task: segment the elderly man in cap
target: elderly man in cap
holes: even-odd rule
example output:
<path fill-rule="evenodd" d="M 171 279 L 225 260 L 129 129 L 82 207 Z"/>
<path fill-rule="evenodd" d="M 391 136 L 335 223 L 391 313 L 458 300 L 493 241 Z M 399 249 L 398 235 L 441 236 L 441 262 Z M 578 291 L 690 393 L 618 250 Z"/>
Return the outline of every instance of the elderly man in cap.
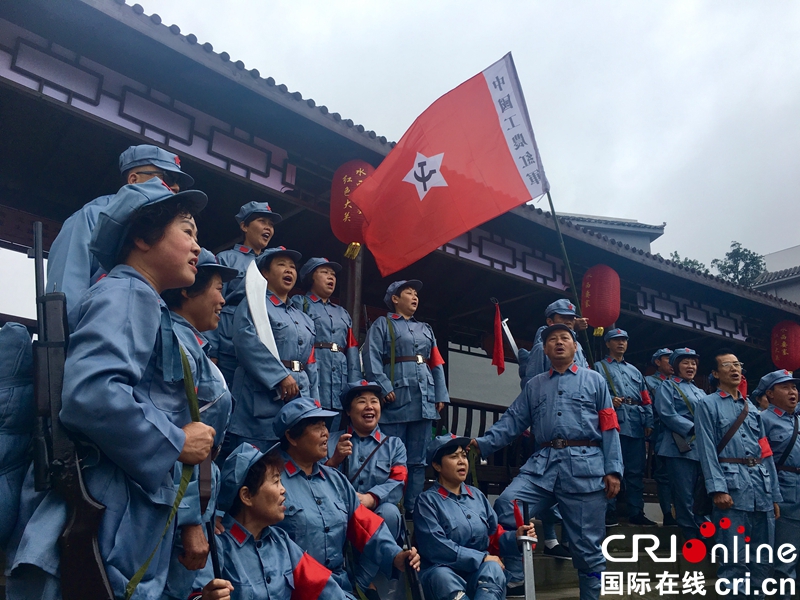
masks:
<path fill-rule="evenodd" d="M 350 422 L 347 429 L 331 433 L 328 443 L 328 459 L 326 465 L 340 470 L 352 484 L 362 504 L 383 518 L 395 540 L 401 543 L 401 515 L 397 505 L 402 498 L 407 481 L 406 450 L 401 439 L 381 433 L 379 423 L 381 412 L 382 390 L 378 383 L 363 381 L 347 384 L 342 392 L 340 402 Z M 369 570 L 369 558 L 365 556 L 359 562 L 358 571 Z M 396 580 L 388 583 L 392 589 L 391 594 L 397 597 Z"/>
<path fill-rule="evenodd" d="M 695 441 L 695 414 L 698 403 L 707 395 L 692 383 L 699 365 L 699 357 L 695 351 L 689 348 L 680 348 L 672 352 L 669 359 L 675 374 L 661 384 L 655 396 L 655 408 L 661 418 L 663 433 L 657 448 L 658 456 L 665 461 L 672 490 L 678 524 L 687 540 L 700 537 L 698 523 L 692 509 L 695 486 L 701 475 L 698 452 Z"/>
<path fill-rule="evenodd" d="M 243 234 L 243 243 L 234 245 L 232 249 L 218 253 L 217 258 L 221 265 L 237 269 L 238 275 L 231 281 L 225 284 L 223 292 L 225 304 L 220 314 L 219 328 L 209 337 L 210 348 L 209 356 L 216 361 L 230 387 L 233 385 L 233 379 L 238 363 L 233 343 L 233 321 L 236 308 L 245 296 L 244 279 L 248 267 L 265 249 L 273 238 L 275 225 L 281 222 L 282 217 L 271 209 L 269 203 L 251 201 L 241 207 L 235 217 Z"/>
<path fill-rule="evenodd" d="M 62 226 L 50 249 L 47 267 L 47 291 L 65 292 L 68 312 L 78 304 L 85 291 L 99 279 L 105 272 L 89 249 L 89 244 L 100 213 L 104 211 L 115 198 L 113 194 L 96 198 L 71 215 Z M 165 182 L 174 193 L 190 187 L 194 184 L 193 178 L 181 170 L 179 156 L 152 145 L 129 146 L 119 157 L 119 168 L 122 175 L 122 185 L 142 183 L 156 177 Z"/>
<path fill-rule="evenodd" d="M 305 296 L 297 295 L 292 298 L 293 305 L 304 312 L 314 321 L 315 329 L 314 347 L 318 370 L 320 401 L 324 408 L 340 413 L 331 424 L 331 430 L 335 431 L 339 429 L 342 408 L 340 397 L 349 382 L 359 382 L 362 377 L 358 343 L 353 333 L 351 316 L 344 308 L 329 301 L 336 287 L 337 274 L 341 269 L 341 265 L 322 257 L 308 259 L 300 271 L 300 281 L 309 288 Z"/>
<path fill-rule="evenodd" d="M 278 526 L 287 531 L 292 539 L 318 561 L 333 572 L 333 577 L 345 591 L 352 592 L 353 588 L 344 564 L 344 547 L 346 541 L 350 541 L 354 550 L 358 553 L 360 568 L 355 570 L 355 580 L 362 589 L 367 589 L 379 570 L 388 577 L 392 577 L 392 567 L 403 571 L 409 566 L 418 570 L 419 558 L 415 548 L 404 551 L 397 544 L 382 518 L 366 506 L 346 476 L 341 472 L 321 463 L 327 457 L 329 433 L 324 422 L 335 414 L 322 408 L 318 400 L 302 397 L 285 405 L 276 416 L 273 425 L 275 437 L 279 437 L 285 463 L 282 485 L 286 488 L 285 518 Z"/>
<path fill-rule="evenodd" d="M 703 398 L 697 405 L 695 420 L 698 452 L 706 489 L 713 502 L 711 518 L 714 524 L 719 524 L 723 518 L 729 520 L 730 526 L 717 528 L 715 542 L 726 547 L 729 559 L 719 564 L 717 586 L 728 594 L 734 589 L 739 589 L 734 594 L 745 595 L 751 589 L 760 590 L 765 578 L 769 576 L 772 566 L 765 561 L 755 563 L 746 559 L 742 530 L 750 539 L 750 548 L 757 548 L 763 544 L 774 546 L 775 519 L 780 513 L 779 504 L 782 500 L 772 449 L 767 438 L 762 415 L 739 390 L 744 366 L 730 350 L 720 349 L 713 355 L 714 367 L 712 374 L 718 384 L 717 391 Z"/>
<path fill-rule="evenodd" d="M 383 300 L 391 312 L 384 318 L 376 319 L 368 331 L 362 354 L 365 379 L 380 384 L 384 398 L 384 405 L 381 424 L 384 433 L 401 438 L 407 448 L 409 480 L 404 499 L 406 510 L 411 511 L 418 495 L 423 490 L 426 450 L 430 439 L 433 421 L 439 418 L 439 412 L 445 403 L 450 403 L 444 376 L 443 360 L 436 344 L 436 339 L 429 324 L 417 321 L 414 317 L 418 307 L 418 292 L 423 286 L 420 280 L 400 280 L 389 285 Z"/>
<path fill-rule="evenodd" d="M 301 257 L 299 252 L 280 247 L 264 250 L 256 260 L 256 265 L 267 282 L 266 297 L 252 299 L 246 296 L 237 307 L 233 324 L 233 342 L 239 362 L 234 379 L 232 391 L 235 403 L 228 434 L 224 443 L 220 461 L 241 442 L 248 442 L 263 450 L 276 442 L 272 426 L 275 417 L 284 404 L 299 396 L 316 398 L 318 394 L 317 366 L 315 361 L 313 343 L 315 334 L 313 321 L 289 301 L 289 294 L 296 281 L 296 263 Z M 277 352 L 277 357 L 262 339 L 261 332 L 266 332 L 271 331 Z"/>
<path fill-rule="evenodd" d="M 656 351 L 650 360 L 656 368 L 656 372 L 644 378 L 651 398 L 653 402 L 653 410 L 654 424 L 651 442 L 655 449 L 653 457 L 654 464 L 653 469 L 653 476 L 657 484 L 658 497 L 663 516 L 663 526 L 670 526 L 678 524 L 672 512 L 673 498 L 665 460 L 658 455 L 658 448 L 664 433 L 664 427 L 660 420 L 657 407 L 655 403 L 656 393 L 661 384 L 674 373 L 669 361 L 672 350 L 668 348 L 663 348 Z"/>
<path fill-rule="evenodd" d="M 494 504 L 499 521 L 507 531 L 516 528 L 512 501 L 528 502 L 534 515 L 558 503 L 563 519 L 563 526 L 571 543 L 573 563 L 579 572 L 580 598 L 586 600 L 600 598 L 600 572 L 606 569 L 601 547 L 605 531 L 604 517 L 607 500 L 618 493 L 623 469 L 616 412 L 603 377 L 589 369 L 578 367 L 574 362 L 577 345 L 574 332 L 565 324 L 557 323 L 546 328 L 542 334 L 545 352 L 552 365 L 550 370 L 533 378 L 502 416 L 483 436 L 470 442 L 485 457 L 510 444 L 529 426 L 538 448 Z M 510 586 L 518 586 L 524 580 L 520 557 L 512 554 L 502 556 L 508 573 Z"/>
<path fill-rule="evenodd" d="M 575 331 L 582 331 L 588 328 L 588 321 L 583 318 L 578 318 L 575 305 L 566 299 L 560 299 L 547 306 L 545 311 L 546 323 L 538 329 L 534 338 L 534 344 L 530 352 L 520 348 L 519 361 L 519 372 L 521 380 L 521 389 L 533 377 L 550 369 L 550 363 L 544 352 L 541 334 L 545 328 L 556 323 L 562 323 Z M 575 358 L 575 362 L 578 366 L 588 368 L 589 366 L 582 349 L 579 342 Z"/>
<path fill-rule="evenodd" d="M 642 374 L 636 367 L 626 362 L 624 357 L 628 344 L 628 333 L 616 327 L 605 333 L 604 338 L 609 353 L 607 357 L 595 363 L 594 367 L 605 379 L 617 413 L 620 430 L 620 441 L 625 468 L 623 489 L 626 497 L 630 523 L 638 525 L 657 525 L 644 515 L 643 486 L 643 478 L 646 461 L 645 438 L 652 434 L 653 424 L 652 401 Z M 607 526 L 618 525 L 616 499 L 610 499 L 606 519 Z"/>
<path fill-rule="evenodd" d="M 769 401 L 769 408 L 760 414 L 772 450 L 782 497 L 780 504 L 780 526 L 776 528 L 774 547 L 779 548 L 786 543 L 797 546 L 800 539 L 800 441 L 798 434 L 798 416 L 796 411 L 798 402 L 798 393 L 797 384 L 799 380 L 788 370 L 777 370 L 762 377 L 758 387 L 762 389 Z M 774 562 L 775 576 L 781 586 L 781 580 L 796 580 L 797 556 L 795 552 L 794 559 L 786 562 L 778 560 Z M 793 596 L 786 587 L 784 591 L 778 590 L 778 599 L 787 600 Z"/>

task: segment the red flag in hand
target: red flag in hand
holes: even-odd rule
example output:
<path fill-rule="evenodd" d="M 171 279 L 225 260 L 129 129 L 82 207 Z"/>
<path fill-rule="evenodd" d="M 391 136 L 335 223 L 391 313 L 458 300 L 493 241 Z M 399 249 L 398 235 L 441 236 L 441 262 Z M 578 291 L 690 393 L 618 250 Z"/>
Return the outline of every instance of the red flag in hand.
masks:
<path fill-rule="evenodd" d="M 473 228 L 547 192 L 549 188 L 541 162 L 512 58 L 510 54 L 435 101 L 413 124 L 374 173 L 352 192 L 350 198 L 365 216 L 364 238 L 383 276 L 396 272 Z"/>
<path fill-rule="evenodd" d="M 496 309 L 494 323 L 494 343 L 492 355 L 492 365 L 496 365 L 498 375 L 501 375 L 505 369 L 504 351 L 503 334 L 501 320 L 501 316 L 499 304 L 495 304 Z"/>

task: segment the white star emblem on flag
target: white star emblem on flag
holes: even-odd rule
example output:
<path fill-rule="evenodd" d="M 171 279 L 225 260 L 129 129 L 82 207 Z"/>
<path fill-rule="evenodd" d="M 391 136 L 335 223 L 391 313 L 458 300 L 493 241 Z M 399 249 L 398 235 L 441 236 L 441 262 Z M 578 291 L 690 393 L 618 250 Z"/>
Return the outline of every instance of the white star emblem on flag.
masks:
<path fill-rule="evenodd" d="M 417 152 L 413 167 L 403 179 L 403 181 L 413 184 L 416 188 L 421 202 L 431 188 L 436 187 L 448 187 L 441 173 L 441 166 L 444 156 L 444 152 L 430 157 L 426 157 L 422 154 Z"/>

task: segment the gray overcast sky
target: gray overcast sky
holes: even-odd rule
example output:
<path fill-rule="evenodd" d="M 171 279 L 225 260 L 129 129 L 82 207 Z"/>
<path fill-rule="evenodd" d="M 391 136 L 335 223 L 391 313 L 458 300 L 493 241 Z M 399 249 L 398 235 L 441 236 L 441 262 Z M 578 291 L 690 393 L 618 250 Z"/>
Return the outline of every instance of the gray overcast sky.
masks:
<path fill-rule="evenodd" d="M 635 219 L 652 224 L 668 223 L 665 235 L 652 246 L 665 257 L 673 250 L 705 262 L 724 255 L 733 239 L 762 254 L 799 244 L 792 214 L 800 189 L 800 2 L 787 0 L 750 2 L 731 0 L 682 2 L 600 1 L 479 2 L 470 0 L 426 2 L 415 0 L 398 2 L 271 0 L 138 0 L 147 14 L 158 13 L 167 25 L 174 23 L 248 66 L 378 133 L 396 141 L 420 113 L 437 98 L 512 50 L 557 210 Z"/>

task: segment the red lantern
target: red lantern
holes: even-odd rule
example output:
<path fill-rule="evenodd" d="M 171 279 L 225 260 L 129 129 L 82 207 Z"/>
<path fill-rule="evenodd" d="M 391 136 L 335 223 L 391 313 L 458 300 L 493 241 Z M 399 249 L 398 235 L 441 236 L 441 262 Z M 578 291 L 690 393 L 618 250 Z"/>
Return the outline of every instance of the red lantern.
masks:
<path fill-rule="evenodd" d="M 331 188 L 330 209 L 330 218 L 332 231 L 339 240 L 351 246 L 345 256 L 354 258 L 358 251 L 359 245 L 364 243 L 362 228 L 364 217 L 362 213 L 352 202 L 349 197 L 352 191 L 374 172 L 374 167 L 362 160 L 352 160 L 340 166 L 334 174 Z M 353 256 L 348 256 L 352 252 Z"/>
<path fill-rule="evenodd" d="M 592 267 L 586 272 L 582 280 L 581 303 L 582 316 L 588 319 L 590 325 L 595 328 L 600 327 L 607 328 L 616 322 L 620 314 L 620 279 L 617 273 L 607 265 L 600 264 Z"/>
<path fill-rule="evenodd" d="M 781 321 L 772 328 L 771 341 L 771 357 L 773 362 L 778 369 L 782 369 L 793 371 L 800 368 L 800 324 L 792 321 Z"/>

